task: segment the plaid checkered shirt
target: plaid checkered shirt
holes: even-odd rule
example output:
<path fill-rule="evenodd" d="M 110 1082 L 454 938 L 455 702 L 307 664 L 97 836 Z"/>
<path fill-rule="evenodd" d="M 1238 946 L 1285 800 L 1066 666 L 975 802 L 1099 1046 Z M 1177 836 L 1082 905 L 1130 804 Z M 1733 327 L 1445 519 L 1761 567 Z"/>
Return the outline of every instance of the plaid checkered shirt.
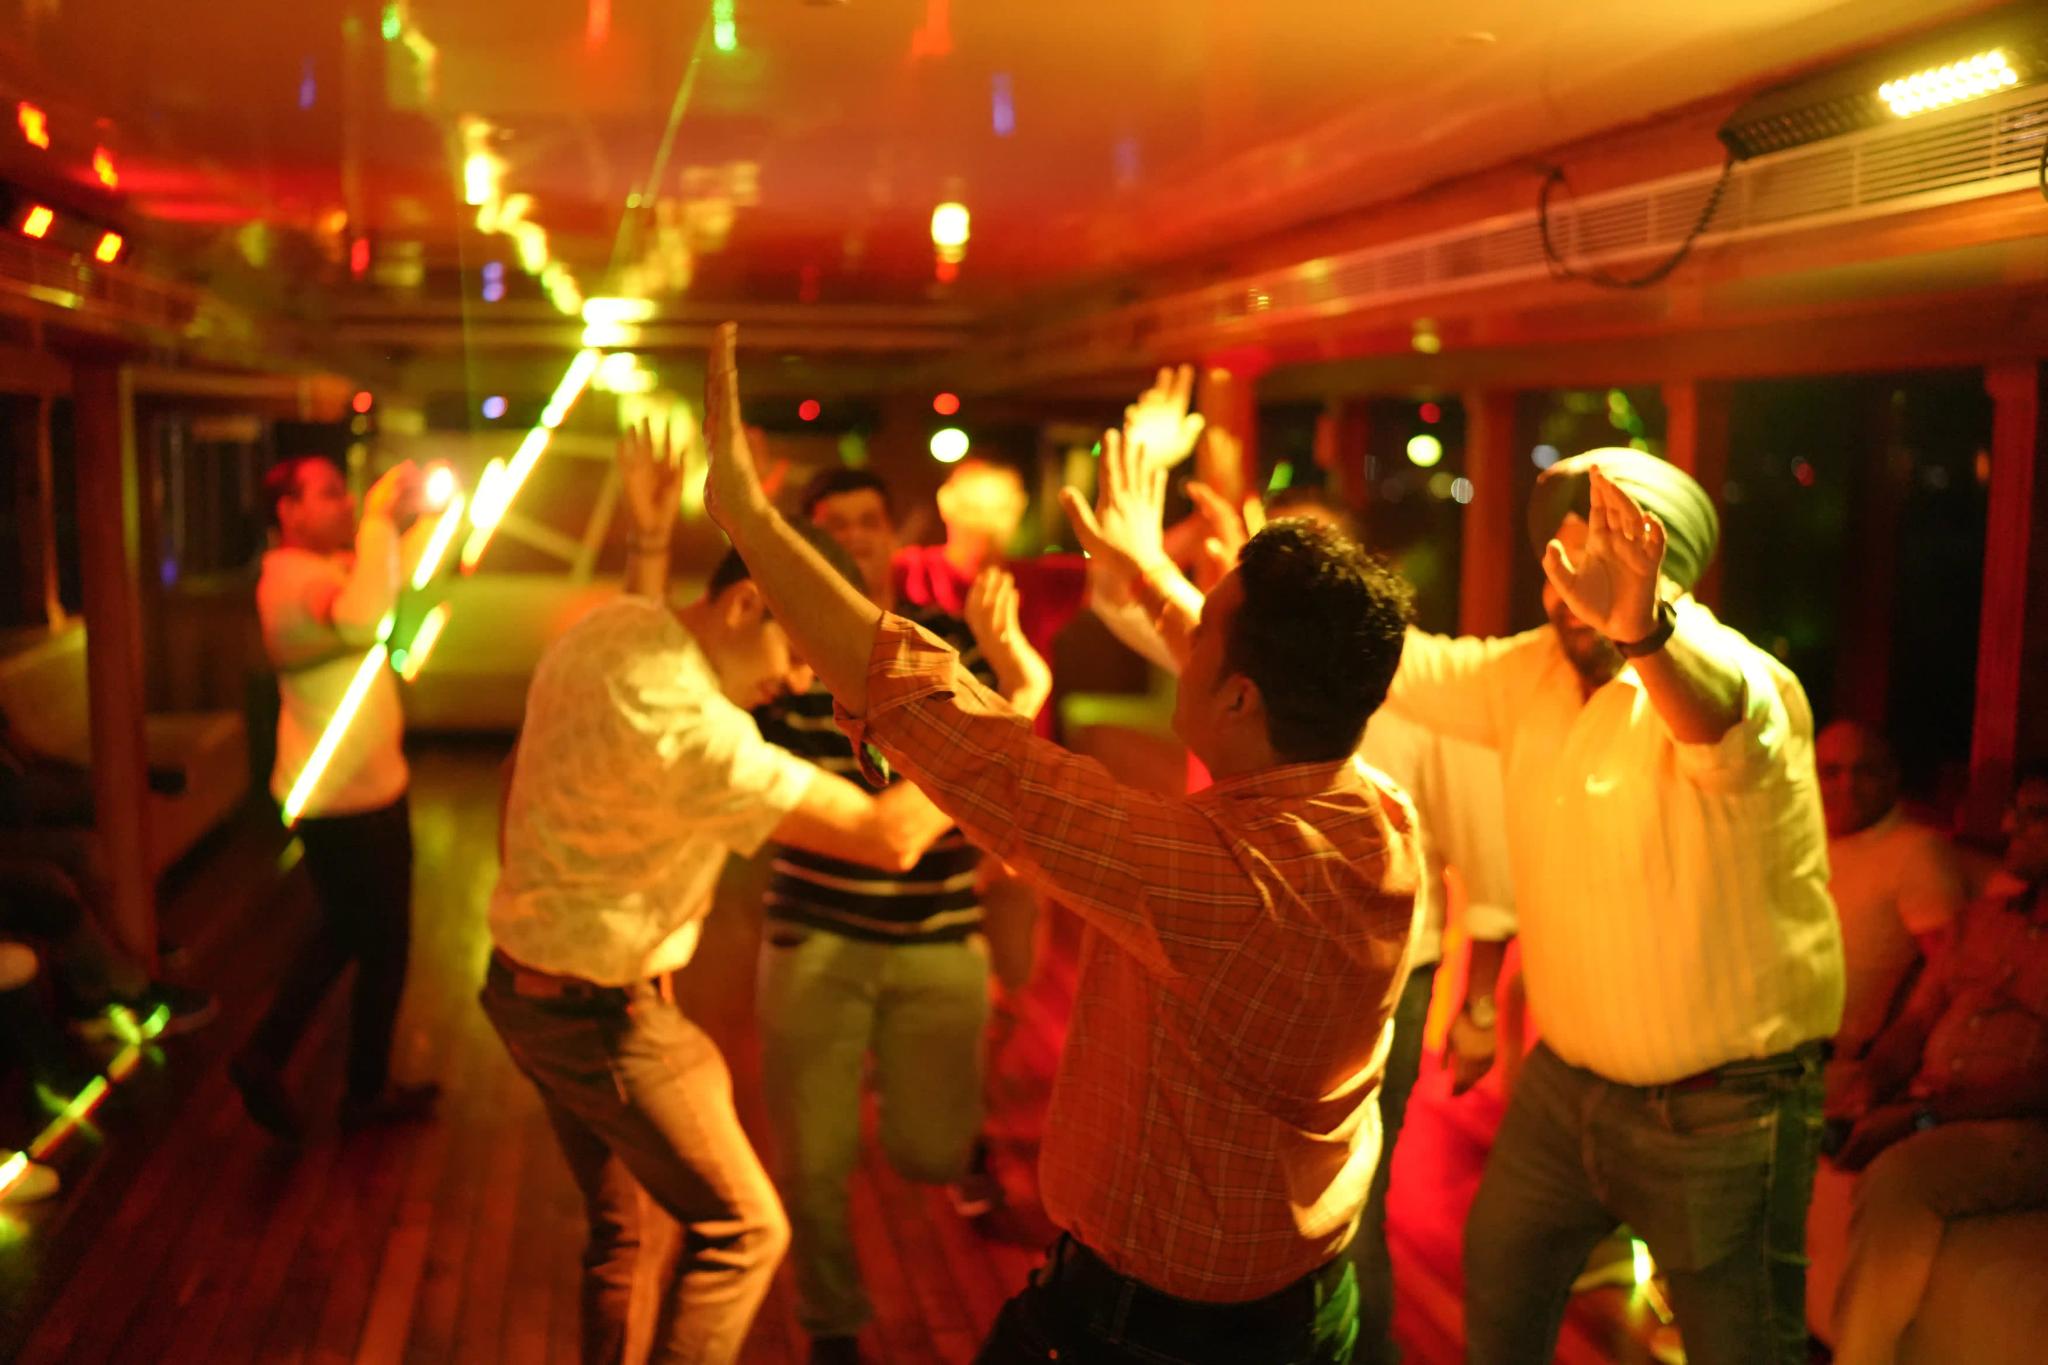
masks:
<path fill-rule="evenodd" d="M 1120 1272 L 1170 1294 L 1208 1302 L 1244 1302 L 1282 1289 L 1344 1249 L 1381 1152 L 1377 1097 L 1392 1005 L 1403 983 L 1422 873 L 1413 808 L 1394 784 L 1354 761 L 1289 765 L 1228 779 L 1190 797 L 1161 796 L 1117 783 L 1101 765 L 1033 736 L 1030 726 L 959 666 L 953 651 L 900 617 L 884 616 L 869 665 L 867 715 L 838 714 L 857 747 L 872 742 L 980 844 L 1085 920 L 1080 983 L 1041 1152 L 1041 1187 L 1048 1214 Z"/>

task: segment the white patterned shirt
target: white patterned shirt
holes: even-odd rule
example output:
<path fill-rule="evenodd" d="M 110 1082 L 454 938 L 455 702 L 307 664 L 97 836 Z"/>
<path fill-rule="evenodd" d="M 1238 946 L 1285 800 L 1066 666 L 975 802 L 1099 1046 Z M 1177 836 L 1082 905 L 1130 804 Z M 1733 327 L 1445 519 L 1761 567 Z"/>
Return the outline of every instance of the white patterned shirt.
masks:
<path fill-rule="evenodd" d="M 528 968 L 617 986 L 677 969 L 690 959 L 719 874 L 729 853 L 752 854 L 802 798 L 819 769 L 764 741 L 751 717 L 722 694 L 716 673 L 696 642 L 666 607 L 644 598 L 623 596 L 597 607 L 563 634 L 543 655 L 531 685 L 505 817 L 505 859 L 488 913 L 494 943 Z"/>
<path fill-rule="evenodd" d="M 1742 717 L 1714 744 L 1682 744 L 1672 737 L 1631 667 L 1586 698 L 1550 626 L 1505 639 L 1452 639 L 1410 631 L 1389 703 L 1431 728 L 1500 750 L 1517 918 L 1531 1009 L 1547 1042 L 1562 1059 L 1617 1082 L 1642 1086 L 1675 1081 L 1731 1061 L 1768 1056 L 1835 1033 L 1844 1005 L 1844 953 L 1828 883 L 1827 845 L 1812 751 L 1813 720 L 1795 677 L 1689 597 L 1676 604 L 1685 636 L 1743 675 Z"/>

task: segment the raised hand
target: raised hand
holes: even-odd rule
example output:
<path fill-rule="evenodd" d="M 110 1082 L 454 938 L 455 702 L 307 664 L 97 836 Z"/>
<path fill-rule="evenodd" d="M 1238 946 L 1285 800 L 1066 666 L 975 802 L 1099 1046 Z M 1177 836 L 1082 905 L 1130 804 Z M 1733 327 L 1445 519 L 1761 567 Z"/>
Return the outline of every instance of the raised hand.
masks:
<path fill-rule="evenodd" d="M 1167 469 L 1182 463 L 1193 451 L 1204 427 L 1205 418 L 1189 412 L 1194 376 L 1193 366 L 1184 364 L 1176 369 L 1160 368 L 1153 386 L 1141 394 L 1136 402 L 1126 408 L 1124 434 L 1127 445 L 1135 445 L 1151 461 Z"/>
<path fill-rule="evenodd" d="M 1019 596 L 1013 575 L 999 566 L 990 566 L 982 570 L 972 582 L 964 603 L 965 619 L 976 641 L 986 654 L 1008 646 L 1009 642 L 1021 634 L 1018 615 Z"/>
<path fill-rule="evenodd" d="M 362 515 L 366 517 L 379 517 L 396 520 L 414 510 L 420 494 L 422 479 L 417 465 L 409 459 L 385 471 L 369 488 L 363 498 Z"/>
<path fill-rule="evenodd" d="M 1665 528 L 1596 467 L 1590 474 L 1591 490 L 1587 540 L 1576 563 L 1555 538 L 1546 547 L 1542 565 L 1549 581 L 1580 621 L 1610 639 L 1627 643 L 1646 638 L 1656 628 L 1661 569 L 1666 546 Z"/>
<path fill-rule="evenodd" d="M 731 518 L 768 505 L 743 425 L 737 389 L 736 345 L 737 325 L 729 322 L 717 327 L 707 361 L 704 428 L 708 465 L 705 488 L 705 510 L 717 524 L 731 533 Z"/>
<path fill-rule="evenodd" d="M 1245 518 L 1230 502 L 1208 485 L 1198 480 L 1189 480 L 1186 489 L 1207 532 L 1199 547 L 1195 562 L 1194 583 L 1206 594 L 1235 567 L 1238 554 L 1249 537 Z"/>
<path fill-rule="evenodd" d="M 1156 565 L 1169 564 L 1163 542 L 1163 515 L 1167 478 L 1167 467 L 1148 460 L 1142 448 L 1135 447 L 1114 429 L 1104 433 L 1097 502 L 1093 510 L 1075 487 L 1061 490 L 1061 501 L 1082 544 L 1096 565 L 1098 591 L 1110 602 L 1126 602 L 1138 577 Z"/>
<path fill-rule="evenodd" d="M 617 452 L 617 465 L 636 543 L 650 548 L 668 543 L 680 504 L 680 490 L 688 450 L 696 435 L 686 428 L 680 433 L 672 423 L 657 437 L 651 419 L 628 427 L 620 436 Z"/>

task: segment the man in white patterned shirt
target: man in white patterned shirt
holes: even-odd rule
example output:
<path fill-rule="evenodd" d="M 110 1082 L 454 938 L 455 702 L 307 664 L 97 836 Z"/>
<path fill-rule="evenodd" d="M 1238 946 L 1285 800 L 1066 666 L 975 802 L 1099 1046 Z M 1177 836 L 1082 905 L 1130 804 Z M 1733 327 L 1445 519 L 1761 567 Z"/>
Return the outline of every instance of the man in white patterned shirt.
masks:
<path fill-rule="evenodd" d="M 1804 1361 L 1804 1227 L 1819 1139 L 1822 1046 L 1842 1017 L 1844 956 L 1832 904 L 1809 709 L 1793 676 L 1688 595 L 1714 550 L 1719 525 L 1704 489 L 1679 470 L 1637 451 L 1610 448 L 1558 463 L 1538 481 L 1528 529 L 1545 562 L 1547 626 L 1506 640 L 1446 639 L 1412 632 L 1388 704 L 1432 728 L 1500 750 L 1515 902 L 1531 1009 L 1544 1038 L 1522 1071 L 1465 1230 L 1468 1359 L 1477 1364 L 1550 1361 L 1573 1279 L 1595 1243 L 1626 1221 L 1665 1271 L 1688 1357 L 1697 1365 Z"/>
<path fill-rule="evenodd" d="M 907 783 L 877 797 L 766 742 L 746 711 L 810 681 L 737 555 L 728 554 L 698 600 L 674 612 L 663 601 L 681 466 L 669 444 L 635 431 L 621 445 L 621 466 L 633 519 L 627 594 L 593 610 L 548 649 L 533 679 L 506 805 L 503 870 L 489 907 L 494 951 L 481 1002 L 515 1062 L 538 1089 L 590 1216 L 582 1308 L 584 1365 L 622 1360 L 644 1193 L 683 1227 L 683 1244 L 658 1312 L 651 1363 L 734 1361 L 789 1240 L 788 1222 L 733 1109 L 730 1078 L 715 1043 L 677 1009 L 667 979 L 692 957 L 716 879 L 729 853 L 750 854 L 768 839 L 901 873 L 952 824 Z"/>

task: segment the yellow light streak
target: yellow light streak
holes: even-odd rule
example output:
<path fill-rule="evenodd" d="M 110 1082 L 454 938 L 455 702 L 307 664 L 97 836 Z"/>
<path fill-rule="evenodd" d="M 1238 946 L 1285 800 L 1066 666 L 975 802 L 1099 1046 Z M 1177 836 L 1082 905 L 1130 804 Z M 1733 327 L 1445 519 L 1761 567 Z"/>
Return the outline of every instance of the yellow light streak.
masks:
<path fill-rule="evenodd" d="M 424 550 L 411 580 L 413 590 L 424 589 L 438 571 L 461 525 L 467 501 L 461 493 L 455 493 L 442 514 Z"/>
<path fill-rule="evenodd" d="M 401 677 L 408 683 L 414 682 L 423 669 L 451 614 L 451 606 L 442 601 L 422 621 L 409 646 L 405 649 Z"/>
<path fill-rule="evenodd" d="M 346 731 L 362 704 L 374 679 L 386 662 L 389 647 L 381 637 L 365 655 L 305 767 L 289 791 L 282 808 L 283 821 L 287 828 L 295 824 L 334 756 Z M 379 634 L 389 634 L 389 618 Z"/>

